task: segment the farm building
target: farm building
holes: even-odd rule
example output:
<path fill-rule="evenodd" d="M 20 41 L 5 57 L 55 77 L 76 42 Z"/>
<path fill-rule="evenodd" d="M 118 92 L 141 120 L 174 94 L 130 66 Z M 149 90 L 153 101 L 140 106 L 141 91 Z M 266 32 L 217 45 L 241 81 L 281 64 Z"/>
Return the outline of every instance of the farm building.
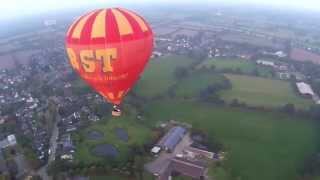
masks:
<path fill-rule="evenodd" d="M 181 141 L 184 136 L 186 132 L 186 129 L 182 127 L 178 126 L 174 126 L 176 127 L 171 128 L 167 134 L 159 141 L 158 146 L 167 151 L 168 152 L 173 152 L 173 151 L 178 143 Z"/>
<path fill-rule="evenodd" d="M 188 177 L 199 180 L 203 179 L 207 179 L 209 161 L 213 160 L 215 153 L 193 147 L 191 147 L 193 141 L 187 132 L 187 129 L 180 126 L 175 126 L 170 129 L 160 141 L 150 151 L 157 157 L 154 161 L 149 163 L 145 165 L 145 169 L 149 172 L 154 175 L 156 180 L 170 180 L 177 173 L 183 176 Z M 162 148 L 167 152 L 160 152 Z"/>
<path fill-rule="evenodd" d="M 313 96 L 314 94 L 314 92 L 309 84 L 303 82 L 300 82 L 296 83 L 298 89 L 301 95 L 308 96 Z"/>
<path fill-rule="evenodd" d="M 197 162 L 199 163 L 191 162 L 190 162 L 186 160 L 177 158 L 173 158 L 171 162 L 171 169 L 182 174 L 183 175 L 188 177 L 192 177 L 194 179 L 204 179 L 207 173 L 207 167 L 203 163 Z"/>
<path fill-rule="evenodd" d="M 157 176 L 156 177 L 157 180 L 168 180 L 172 179 L 172 174 L 173 172 L 177 172 L 184 176 L 189 177 L 190 177 L 193 179 L 202 180 L 200 179 L 205 179 L 208 170 L 207 166 L 202 163 L 198 162 L 197 163 L 183 159 L 177 158 L 173 158 L 163 171 L 162 173 Z"/>
<path fill-rule="evenodd" d="M 261 60 L 257 60 L 256 63 L 261 65 L 274 67 L 275 65 L 275 63 L 271 61 Z"/>

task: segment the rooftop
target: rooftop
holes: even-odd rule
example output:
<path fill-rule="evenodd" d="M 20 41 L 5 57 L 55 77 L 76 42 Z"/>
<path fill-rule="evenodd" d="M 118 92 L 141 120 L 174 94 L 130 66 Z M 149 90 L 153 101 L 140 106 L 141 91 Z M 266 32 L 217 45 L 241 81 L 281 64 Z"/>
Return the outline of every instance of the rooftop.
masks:
<path fill-rule="evenodd" d="M 172 151 L 175 147 L 181 140 L 186 132 L 186 129 L 182 127 L 178 126 L 176 126 L 170 129 L 170 130 L 163 138 L 159 143 L 159 146 Z"/>
<path fill-rule="evenodd" d="M 309 84 L 303 82 L 299 82 L 297 83 L 296 84 L 298 89 L 301 94 L 306 95 L 314 95 L 314 92 Z"/>

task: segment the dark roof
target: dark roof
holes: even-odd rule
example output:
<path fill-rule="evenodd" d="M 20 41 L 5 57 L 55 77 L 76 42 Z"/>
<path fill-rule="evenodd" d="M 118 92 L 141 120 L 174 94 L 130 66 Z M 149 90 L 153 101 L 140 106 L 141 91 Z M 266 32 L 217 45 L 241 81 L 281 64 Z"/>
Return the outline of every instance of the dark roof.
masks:
<path fill-rule="evenodd" d="M 159 172 L 159 176 L 158 180 L 167 180 L 168 178 L 172 173 L 174 171 L 181 173 L 181 175 L 194 178 L 195 179 L 201 179 L 201 177 L 205 177 L 207 173 L 207 166 L 202 163 L 191 162 L 186 160 L 177 158 L 172 158 L 174 159 L 171 159 L 169 164 L 166 166 L 162 172 Z"/>
<path fill-rule="evenodd" d="M 168 133 L 168 135 L 165 140 L 163 146 L 169 149 L 169 150 L 173 150 L 178 143 L 180 142 L 184 135 L 186 131 L 186 129 L 179 126 L 175 126 L 177 127 L 173 127 Z"/>
<path fill-rule="evenodd" d="M 204 166 L 190 162 L 183 160 L 179 160 L 181 159 L 174 158 L 173 160 L 172 158 L 171 166 L 172 170 L 176 171 L 180 173 L 185 176 L 188 176 L 194 178 L 200 179 L 201 176 L 205 176 L 206 174 L 206 169 L 208 169 Z"/>

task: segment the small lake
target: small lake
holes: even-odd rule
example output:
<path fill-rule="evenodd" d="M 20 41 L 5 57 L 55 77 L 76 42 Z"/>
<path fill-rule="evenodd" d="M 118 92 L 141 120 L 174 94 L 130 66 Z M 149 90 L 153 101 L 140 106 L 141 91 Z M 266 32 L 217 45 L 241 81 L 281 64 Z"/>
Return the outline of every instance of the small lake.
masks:
<path fill-rule="evenodd" d="M 92 153 L 97 156 L 110 157 L 116 157 L 118 155 L 118 151 L 113 145 L 109 144 L 101 144 L 99 145 L 98 145 L 92 149 Z"/>
<path fill-rule="evenodd" d="M 93 140 L 100 140 L 104 138 L 104 133 L 103 133 L 99 131 L 90 131 L 88 134 L 88 139 Z"/>
<path fill-rule="evenodd" d="M 115 131 L 116 136 L 121 140 L 125 142 L 127 142 L 129 137 L 128 138 L 128 134 L 126 130 L 122 128 L 116 128 Z"/>

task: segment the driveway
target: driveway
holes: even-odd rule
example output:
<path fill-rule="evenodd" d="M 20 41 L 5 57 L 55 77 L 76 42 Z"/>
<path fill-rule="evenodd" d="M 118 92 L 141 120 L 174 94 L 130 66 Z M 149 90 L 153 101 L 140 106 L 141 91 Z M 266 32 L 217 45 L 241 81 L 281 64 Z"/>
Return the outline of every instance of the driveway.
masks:
<path fill-rule="evenodd" d="M 192 144 L 192 139 L 191 141 L 190 136 L 188 132 L 183 138 L 175 148 L 174 152 L 173 153 L 161 152 L 157 158 L 153 161 L 145 165 L 145 169 L 149 172 L 153 174 L 157 174 L 159 175 L 163 173 L 167 168 L 170 163 L 171 159 L 173 159 L 177 154 L 181 154 L 184 149 Z"/>

